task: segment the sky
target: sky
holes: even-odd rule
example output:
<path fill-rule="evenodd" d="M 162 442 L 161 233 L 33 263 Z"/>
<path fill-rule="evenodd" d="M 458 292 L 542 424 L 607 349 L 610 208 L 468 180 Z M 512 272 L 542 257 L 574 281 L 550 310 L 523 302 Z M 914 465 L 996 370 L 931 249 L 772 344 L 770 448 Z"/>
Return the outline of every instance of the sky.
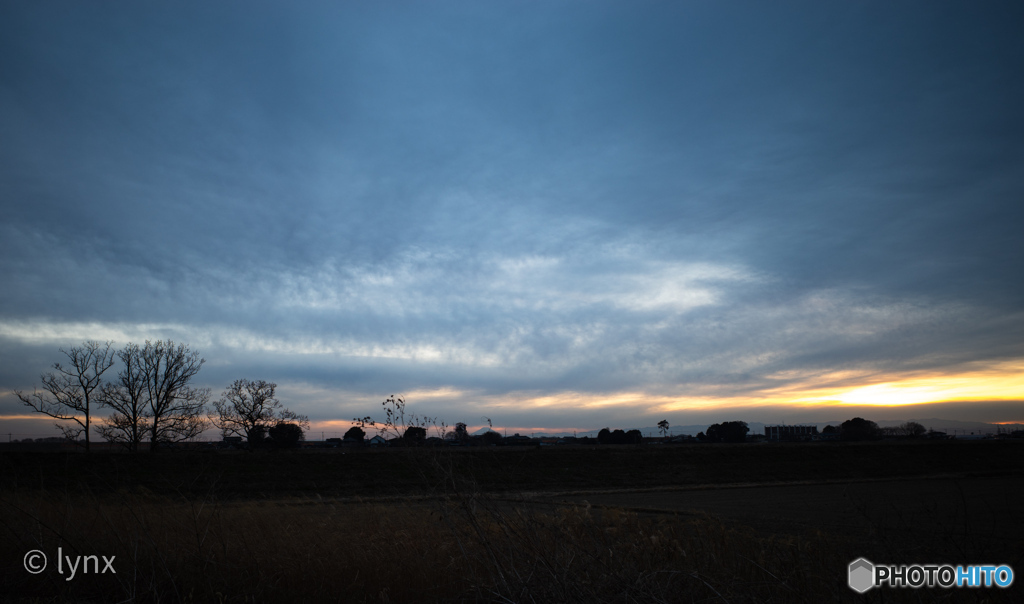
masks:
<path fill-rule="evenodd" d="M 0 432 L 48 436 L 52 423 L 21 404 L 11 392 L 32 390 L 63 349 L 90 339 L 125 344 L 165 338 L 188 344 L 207 360 L 195 383 L 219 393 L 236 378 L 271 380 L 283 405 L 310 417 L 315 431 L 344 431 L 352 418 L 378 413 L 385 396 L 403 394 L 412 412 L 476 426 L 552 431 L 729 421 L 790 422 L 927 417 L 993 422 L 1024 422 L 1024 27 L 1024 5 L 1014 2 L 492 2 L 0 2 Z"/>

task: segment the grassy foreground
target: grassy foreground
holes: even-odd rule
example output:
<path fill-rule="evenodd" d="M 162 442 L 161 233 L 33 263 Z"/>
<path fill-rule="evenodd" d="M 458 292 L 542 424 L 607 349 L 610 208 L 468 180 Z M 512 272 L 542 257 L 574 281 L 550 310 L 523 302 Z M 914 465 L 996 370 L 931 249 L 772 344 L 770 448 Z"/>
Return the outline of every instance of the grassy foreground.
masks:
<path fill-rule="evenodd" d="M 475 488 L 488 493 L 513 493 L 538 490 L 634 489 L 670 486 L 795 481 L 877 479 L 954 473 L 984 475 L 1018 472 L 1024 467 L 1024 441 L 935 442 L 887 441 L 870 443 L 772 444 L 649 446 L 514 447 L 374 450 L 316 450 L 272 453 L 220 452 L 172 452 L 132 455 L 116 453 L 0 452 L 0 488 L 101 493 L 128 489 L 172 496 L 200 496 L 214 488 L 219 498 L 264 499 L 301 496 L 324 497 L 424 495 L 434 492 L 453 476 L 471 480 Z M 431 462 L 441 456 L 446 460 L 443 466 Z"/>
<path fill-rule="evenodd" d="M 835 561 L 818 554 L 831 549 L 825 538 L 755 540 L 714 520 L 642 519 L 633 514 L 572 508 L 540 513 L 474 499 L 445 501 L 441 505 L 252 503 L 221 505 L 200 501 L 180 502 L 130 497 L 113 500 L 21 499 L 18 514 L 5 513 L 8 535 L 3 559 L 17 563 L 29 548 L 50 552 L 116 555 L 116 574 L 80 574 L 70 581 L 52 569 L 38 575 L 7 573 L 2 589 L 9 597 L 38 597 L 40 601 L 328 602 L 333 601 L 406 602 L 456 600 L 564 602 L 573 601 L 681 601 L 790 599 L 798 594 L 843 594 L 835 579 Z"/>
<path fill-rule="evenodd" d="M 899 601 L 1019 601 L 1019 590 L 875 590 L 859 597 L 845 585 L 845 566 L 862 552 L 863 536 L 821 531 L 767 534 L 708 515 L 635 513 L 614 507 L 536 506 L 519 494 L 528 489 L 597 487 L 634 488 L 719 481 L 794 480 L 794 463 L 801 478 L 854 478 L 872 464 L 891 459 L 884 472 L 984 471 L 1020 481 L 1020 448 L 997 443 L 970 443 L 971 447 L 864 446 L 815 449 L 757 446 L 509 452 L 388 452 L 343 456 L 335 454 L 165 456 L 148 460 L 119 456 L 54 455 L 28 459 L 4 455 L 0 507 L 0 602 L 404 602 L 437 601 L 558 602 L 740 602 Z M 113 556 L 115 573 L 57 571 L 57 549 L 65 556 Z M 886 544 L 888 559 L 924 562 L 941 553 L 909 542 Z M 49 566 L 33 575 L 23 568 L 23 556 L 34 549 L 47 554 Z M 334 464 L 350 469 L 347 476 L 323 472 Z M 961 527 L 936 522 L 954 534 Z M 974 564 L 1014 560 L 963 560 Z"/>

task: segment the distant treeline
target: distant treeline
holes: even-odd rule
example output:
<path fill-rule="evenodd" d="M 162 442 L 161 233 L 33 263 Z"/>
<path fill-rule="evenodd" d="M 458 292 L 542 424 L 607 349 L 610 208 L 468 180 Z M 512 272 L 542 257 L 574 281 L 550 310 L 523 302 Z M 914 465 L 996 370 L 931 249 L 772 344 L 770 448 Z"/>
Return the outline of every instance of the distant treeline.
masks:
<path fill-rule="evenodd" d="M 60 350 L 67 358 L 67 364 L 55 363 L 50 371 L 40 375 L 42 386 L 29 394 L 14 392 L 25 405 L 56 420 L 65 438 L 24 439 L 22 443 L 72 442 L 90 449 L 92 428 L 106 441 L 133 452 L 196 442 L 205 430 L 219 428 L 223 446 L 250 449 L 299 447 L 309 426 L 309 418 L 284 408 L 275 396 L 276 384 L 260 380 L 237 379 L 210 405 L 210 390 L 190 385 L 205 361 L 187 345 L 166 341 L 147 342 L 143 345 L 130 343 L 118 351 L 108 342 L 86 341 L 80 346 Z M 738 443 L 765 440 L 799 441 L 814 440 L 864 441 L 888 437 L 913 438 L 945 438 L 945 434 L 926 430 L 920 423 L 908 422 L 893 428 L 879 428 L 877 423 L 857 417 L 819 431 L 816 426 L 767 426 L 764 435 L 750 434 L 746 421 L 717 422 L 695 436 L 669 436 L 669 421 L 659 421 L 660 438 L 645 438 L 639 429 L 601 429 L 596 437 L 533 438 L 516 434 L 506 437 L 492 430 L 471 436 L 465 423 L 459 422 L 452 427 L 437 418 L 409 413 L 403 398 L 393 395 L 382 402 L 383 419 L 367 417 L 353 419 L 354 424 L 342 439 L 329 439 L 320 446 L 478 446 L 571 444 L 636 445 L 644 443 Z M 105 381 L 102 377 L 119 361 L 120 368 L 113 380 Z M 110 415 L 94 418 L 96 410 L 110 410 Z M 366 429 L 376 429 L 377 435 L 369 438 Z"/>

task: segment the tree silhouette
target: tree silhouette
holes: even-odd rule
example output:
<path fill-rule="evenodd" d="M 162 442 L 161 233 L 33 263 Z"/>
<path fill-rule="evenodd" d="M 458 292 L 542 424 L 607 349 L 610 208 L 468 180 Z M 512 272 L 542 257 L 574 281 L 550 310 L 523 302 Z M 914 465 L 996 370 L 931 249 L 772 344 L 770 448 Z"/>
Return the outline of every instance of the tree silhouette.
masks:
<path fill-rule="evenodd" d="M 722 423 L 723 439 L 727 442 L 740 443 L 744 442 L 749 429 L 745 421 L 730 421 Z"/>
<path fill-rule="evenodd" d="M 275 396 L 276 384 L 260 380 L 239 379 L 234 381 L 223 393 L 221 399 L 214 403 L 215 413 L 210 415 L 211 422 L 222 431 L 223 436 L 235 435 L 246 439 L 250 448 L 258 447 L 271 426 L 285 422 L 294 423 L 307 430 L 309 426 L 308 418 L 284 408 Z"/>
<path fill-rule="evenodd" d="M 859 417 L 855 417 L 842 423 L 840 427 L 840 439 L 846 441 L 859 441 L 876 439 L 880 433 L 878 425 L 874 422 Z"/>
<path fill-rule="evenodd" d="M 666 436 L 669 430 L 669 422 L 666 420 L 662 420 L 657 424 L 663 438 Z"/>
<path fill-rule="evenodd" d="M 298 443 L 304 440 L 304 433 L 302 427 L 295 423 L 287 422 L 280 422 L 269 428 L 268 433 L 272 446 L 283 449 L 288 448 L 294 448 L 298 447 Z"/>
<path fill-rule="evenodd" d="M 84 433 L 86 451 L 90 450 L 91 439 L 90 433 L 93 393 L 100 387 L 102 374 L 113 365 L 115 355 L 110 349 L 112 342 L 102 344 L 89 340 L 81 346 L 59 351 L 69 358 L 70 365 L 66 367 L 57 362 L 52 366 L 55 371 L 41 374 L 43 392 L 36 390 L 28 396 L 16 390 L 15 395 L 26 405 L 38 412 L 56 419 L 75 422 L 79 427 L 56 424 L 68 440 L 75 441 Z"/>
<path fill-rule="evenodd" d="M 922 424 L 910 421 L 912 422 L 906 422 L 900 425 L 900 430 L 903 435 L 912 438 L 916 438 L 921 436 L 926 433 L 926 429 Z"/>
<path fill-rule="evenodd" d="M 196 351 L 192 351 L 186 344 L 179 344 L 169 341 L 148 342 L 134 350 L 141 369 L 148 408 L 151 451 L 155 452 L 160 444 L 185 441 L 198 437 L 208 425 L 204 415 L 210 392 L 208 388 L 196 388 L 189 385 L 205 362 Z"/>
<path fill-rule="evenodd" d="M 705 437 L 708 442 L 720 442 L 741 443 L 745 441 L 745 437 L 749 429 L 746 423 L 742 421 L 732 421 L 719 424 L 714 424 L 708 427 Z M 701 435 L 698 434 L 698 440 Z"/>
<path fill-rule="evenodd" d="M 119 373 L 115 382 L 104 384 L 100 394 L 100 404 L 113 410 L 114 413 L 98 426 L 98 430 L 105 440 L 122 444 L 129 452 L 138 452 L 143 439 L 150 429 L 148 402 L 145 396 L 145 376 L 141 362 L 141 357 L 138 344 L 128 343 L 126 347 L 115 354 L 122 361 L 123 367 Z"/>
<path fill-rule="evenodd" d="M 365 438 L 365 431 L 357 426 L 353 426 L 344 434 L 344 440 L 349 441 L 354 441 L 360 444 L 362 444 Z"/>
<path fill-rule="evenodd" d="M 403 435 L 403 440 L 407 445 L 417 446 L 425 442 L 427 434 L 425 427 L 415 426 L 409 426 Z"/>

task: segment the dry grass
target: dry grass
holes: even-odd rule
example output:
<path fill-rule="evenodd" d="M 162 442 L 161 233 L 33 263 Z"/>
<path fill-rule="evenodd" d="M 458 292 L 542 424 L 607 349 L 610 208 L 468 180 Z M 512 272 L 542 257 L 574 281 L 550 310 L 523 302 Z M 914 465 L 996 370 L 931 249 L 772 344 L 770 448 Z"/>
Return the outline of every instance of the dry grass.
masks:
<path fill-rule="evenodd" d="M 176 501 L 127 492 L 119 496 L 65 498 L 41 495 L 4 497 L 2 517 L 6 560 L 17 561 L 30 549 L 41 549 L 50 559 L 50 568 L 38 576 L 7 572 L 4 593 L 60 600 L 245 602 L 354 600 L 359 601 L 404 601 L 445 599 L 454 595 L 455 583 L 445 578 L 456 576 L 444 567 L 457 557 L 451 548 L 451 536 L 427 507 L 394 504 L 220 503 L 213 499 Z M 116 575 L 80 575 L 68 582 L 53 569 L 58 546 L 68 553 L 116 555 Z"/>
<path fill-rule="evenodd" d="M 493 500 L 466 498 L 414 504 L 386 503 L 337 504 L 316 502 L 221 504 L 211 500 L 173 502 L 136 492 L 112 498 L 6 497 L 3 504 L 4 559 L 18 563 L 29 549 L 40 549 L 50 557 L 50 568 L 36 576 L 19 568 L 6 570 L 1 588 L 9 601 L 186 602 L 403 602 L 444 601 L 555 602 L 807 602 L 853 597 L 844 584 L 844 568 L 851 558 L 839 543 L 825 535 L 758 537 L 712 518 L 644 517 L 612 509 L 566 508 L 544 513 Z M 58 546 L 67 555 L 115 555 L 117 574 L 81 574 L 68 581 L 52 567 Z M 916 593 L 896 593 L 897 600 L 913 600 Z"/>
<path fill-rule="evenodd" d="M 3 497 L 4 559 L 19 565 L 26 551 L 39 548 L 50 557 L 50 569 L 32 576 L 20 568 L 7 568 L 0 588 L 10 601 L 197 602 L 319 602 L 342 601 L 397 602 L 448 601 L 545 602 L 810 602 L 853 597 L 844 582 L 844 566 L 851 559 L 840 543 L 824 535 L 761 538 L 708 517 L 644 517 L 614 509 L 564 508 L 541 512 L 511 503 L 476 496 L 444 498 L 430 502 L 346 503 L 303 501 L 273 503 L 219 503 L 214 499 L 171 501 L 136 492 L 96 498 L 36 494 Z M 69 582 L 53 568 L 58 546 L 67 555 L 116 555 L 116 574 L 80 574 Z M 890 593 L 906 600 L 915 593 Z"/>
<path fill-rule="evenodd" d="M 17 488 L 0 492 L 0 549 L 5 564 L 0 572 L 0 602 L 406 602 L 445 601 L 542 602 L 804 602 L 865 600 L 846 587 L 845 566 L 859 554 L 857 547 L 833 534 L 770 535 L 707 516 L 630 513 L 618 508 L 561 507 L 482 492 L 470 477 L 453 470 L 451 458 L 438 455 L 424 459 L 418 472 L 427 496 L 347 501 L 312 498 L 269 501 L 222 499 L 214 482 L 203 489 L 183 488 L 176 494 L 154 493 L 142 487 L 60 490 Z M 80 574 L 69 581 L 55 570 L 58 547 L 67 555 L 114 555 L 117 574 Z M 868 600 L 905 601 L 975 601 L 980 592 L 961 590 L 879 590 L 866 594 Z M 31 575 L 21 567 L 24 554 L 33 548 L 45 552 L 51 565 L 42 574 Z M 1010 601 L 1015 595 L 1002 590 L 984 590 L 989 601 Z M 905 543 L 899 559 L 916 560 L 914 543 Z"/>

